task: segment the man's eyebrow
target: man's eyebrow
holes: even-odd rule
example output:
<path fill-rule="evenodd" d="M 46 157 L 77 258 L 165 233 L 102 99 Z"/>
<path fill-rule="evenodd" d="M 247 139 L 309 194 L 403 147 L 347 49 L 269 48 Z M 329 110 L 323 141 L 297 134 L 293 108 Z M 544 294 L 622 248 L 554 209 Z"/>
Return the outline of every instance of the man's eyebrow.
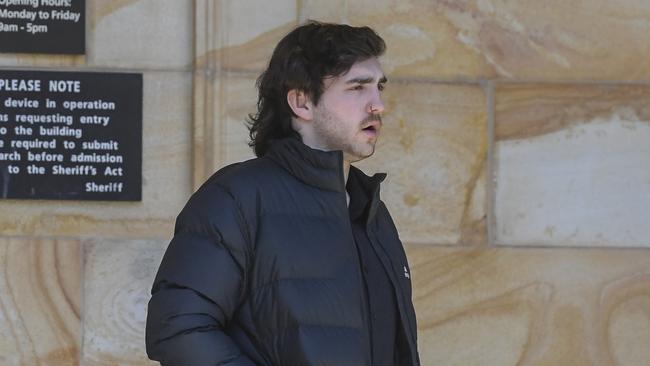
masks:
<path fill-rule="evenodd" d="M 375 79 L 376 78 L 370 77 L 357 77 L 359 78 L 354 78 L 346 81 L 346 84 L 366 84 L 373 83 Z M 381 84 L 385 83 L 389 80 L 385 77 L 387 76 L 383 76 L 379 79 L 378 83 Z"/>

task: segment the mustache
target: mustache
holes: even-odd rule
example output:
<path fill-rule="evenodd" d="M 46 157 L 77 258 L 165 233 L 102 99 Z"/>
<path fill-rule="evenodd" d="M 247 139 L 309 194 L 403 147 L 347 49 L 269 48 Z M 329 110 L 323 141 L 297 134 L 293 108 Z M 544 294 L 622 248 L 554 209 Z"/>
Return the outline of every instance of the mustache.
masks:
<path fill-rule="evenodd" d="M 371 114 L 369 115 L 361 121 L 361 124 L 364 124 L 377 121 L 377 122 L 381 123 L 382 122 L 381 115 L 377 114 Z"/>

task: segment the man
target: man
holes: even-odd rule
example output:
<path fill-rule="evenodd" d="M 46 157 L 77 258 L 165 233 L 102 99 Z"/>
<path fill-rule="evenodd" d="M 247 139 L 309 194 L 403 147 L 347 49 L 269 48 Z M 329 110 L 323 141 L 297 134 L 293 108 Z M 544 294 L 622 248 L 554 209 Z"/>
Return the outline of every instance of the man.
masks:
<path fill-rule="evenodd" d="M 213 175 L 191 198 L 177 219 L 175 234 L 162 261 L 152 291 L 147 322 L 147 350 L 149 357 L 166 365 L 323 365 L 342 366 L 419 365 L 416 341 L 416 321 L 411 299 L 410 275 L 404 250 L 388 211 L 379 198 L 379 184 L 386 175 L 367 176 L 349 164 L 372 156 L 382 126 L 381 117 L 384 107 L 380 94 L 386 81 L 377 58 L 384 53 L 385 43 L 371 28 L 310 22 L 293 30 L 278 43 L 266 70 L 259 79 L 258 112 L 250 117 L 251 144 L 258 158 L 225 167 Z"/>

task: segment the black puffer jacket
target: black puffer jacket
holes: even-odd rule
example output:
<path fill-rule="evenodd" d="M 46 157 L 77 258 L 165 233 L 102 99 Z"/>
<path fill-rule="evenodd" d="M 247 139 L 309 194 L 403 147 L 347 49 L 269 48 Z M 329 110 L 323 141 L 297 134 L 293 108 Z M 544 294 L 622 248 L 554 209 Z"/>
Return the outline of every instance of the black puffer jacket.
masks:
<path fill-rule="evenodd" d="M 191 198 L 177 219 L 174 237 L 165 254 L 154 283 L 147 318 L 146 343 L 149 357 L 166 365 L 273 365 L 280 366 L 309 365 L 354 366 L 370 365 L 369 332 L 365 296 L 358 257 L 351 230 L 346 201 L 341 152 L 323 152 L 309 148 L 295 138 L 276 141 L 264 157 L 229 166 L 214 174 Z M 419 365 L 416 342 L 416 321 L 411 299 L 411 287 L 406 256 L 388 211 L 379 198 L 379 183 L 385 178 L 381 173 L 370 178 L 354 167 L 350 171 L 357 180 L 374 190 L 368 216 L 367 233 L 394 285 L 401 322 L 399 338 L 401 345 L 400 365 Z"/>

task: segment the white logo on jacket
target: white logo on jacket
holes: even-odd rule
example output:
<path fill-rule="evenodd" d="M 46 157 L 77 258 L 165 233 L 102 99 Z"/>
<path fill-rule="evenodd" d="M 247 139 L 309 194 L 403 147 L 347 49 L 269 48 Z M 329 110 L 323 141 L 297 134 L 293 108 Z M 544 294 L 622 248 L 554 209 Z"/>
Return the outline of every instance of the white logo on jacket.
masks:
<path fill-rule="evenodd" d="M 410 279 L 410 274 L 408 269 L 405 265 L 403 268 L 404 268 L 404 274 L 405 278 Z"/>

